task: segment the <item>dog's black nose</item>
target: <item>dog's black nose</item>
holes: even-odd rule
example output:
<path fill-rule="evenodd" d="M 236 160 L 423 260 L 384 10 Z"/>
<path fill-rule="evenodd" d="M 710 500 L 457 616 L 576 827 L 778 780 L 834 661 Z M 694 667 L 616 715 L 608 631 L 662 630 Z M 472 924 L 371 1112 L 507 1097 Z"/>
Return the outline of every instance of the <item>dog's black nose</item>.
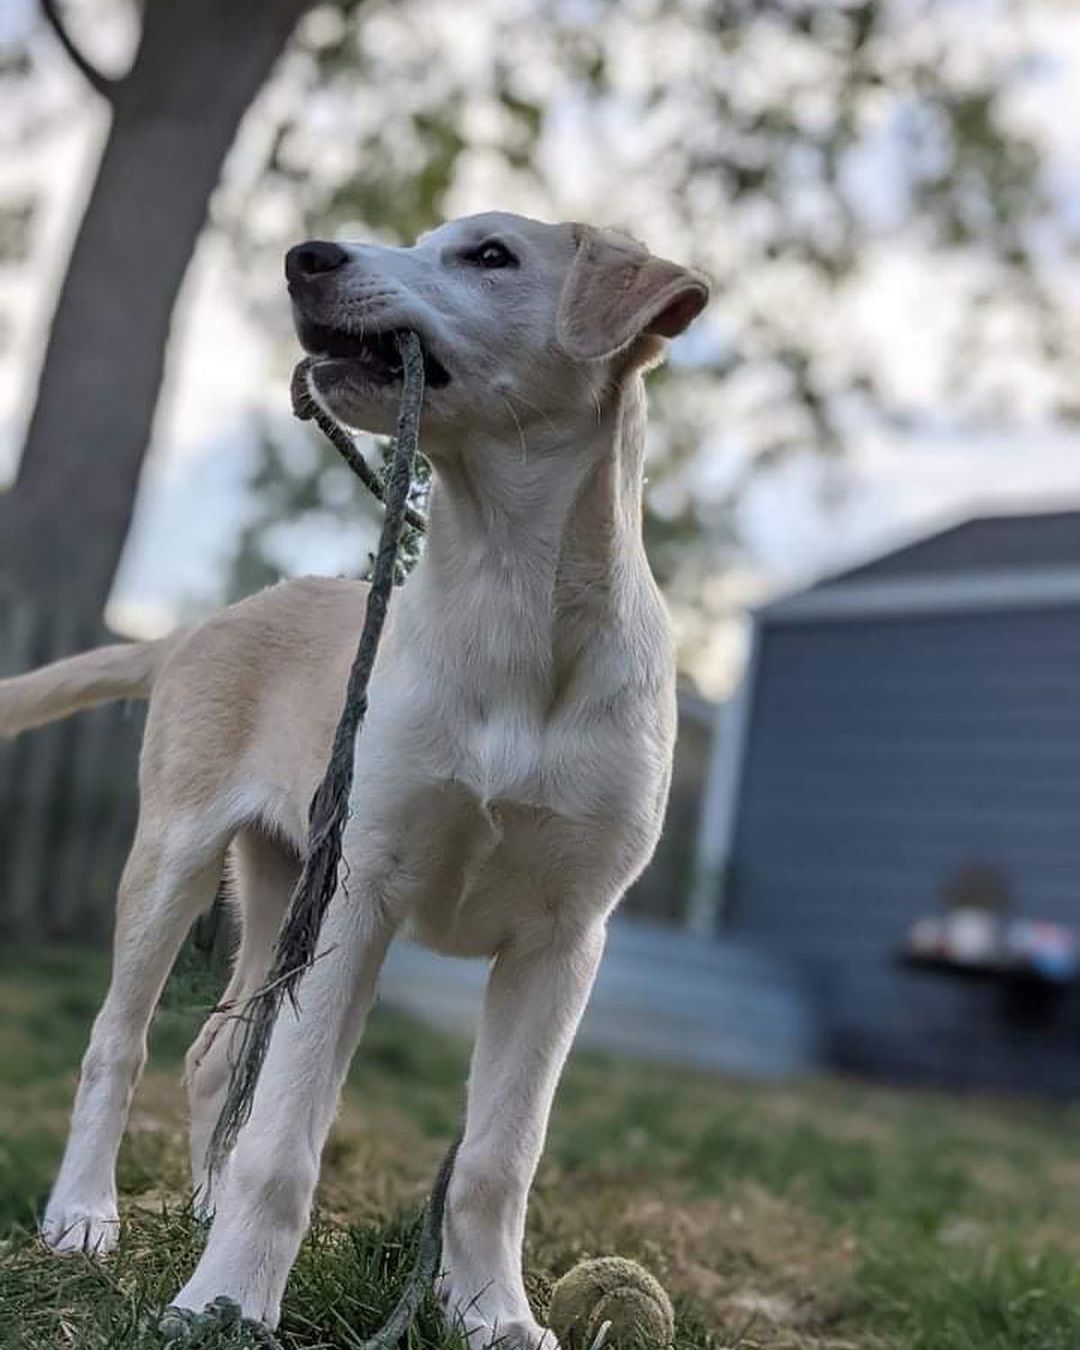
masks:
<path fill-rule="evenodd" d="M 345 249 L 330 241 L 313 240 L 290 248 L 285 257 L 285 273 L 287 281 L 291 283 L 336 270 L 348 260 L 348 254 Z"/>

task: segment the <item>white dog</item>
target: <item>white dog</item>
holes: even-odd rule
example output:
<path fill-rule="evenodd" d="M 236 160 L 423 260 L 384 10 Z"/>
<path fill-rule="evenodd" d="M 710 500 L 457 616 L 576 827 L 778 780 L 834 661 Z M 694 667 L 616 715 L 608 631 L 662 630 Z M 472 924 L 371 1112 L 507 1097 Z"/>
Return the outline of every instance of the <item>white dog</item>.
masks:
<path fill-rule="evenodd" d="M 447 1201 L 441 1297 L 478 1345 L 498 1336 L 531 1347 L 543 1340 L 522 1287 L 521 1254 L 528 1190 L 542 1150 L 553 1093 L 601 958 L 608 915 L 653 853 L 668 791 L 675 716 L 673 651 L 664 607 L 645 558 L 641 529 L 645 404 L 642 374 L 707 303 L 705 279 L 611 233 L 490 213 L 445 224 L 411 248 L 310 243 L 291 250 L 285 264 L 299 337 L 312 356 L 311 391 L 339 420 L 375 432 L 393 431 L 401 389 L 393 331 L 416 330 L 428 370 L 421 443 L 434 468 L 427 553 L 395 601 L 372 681 L 370 712 L 359 743 L 342 878 L 319 944 L 329 952 L 301 980 L 298 1017 L 286 1007 L 276 1027 L 250 1116 L 211 1199 L 214 1220 L 201 1262 L 174 1302 L 197 1311 L 222 1294 L 271 1328 L 309 1216 L 322 1147 L 389 943 L 403 926 L 439 952 L 491 958 L 489 983 L 468 1086 L 467 1122 Z M 106 698 L 152 695 L 140 768 L 142 812 L 120 889 L 112 982 L 84 1058 L 68 1146 L 43 1222 L 44 1238 L 58 1250 L 109 1248 L 117 1225 L 114 1163 L 153 1008 L 187 928 L 216 892 L 227 848 L 235 853 L 243 934 L 226 1002 L 258 988 L 298 870 L 309 800 L 326 758 L 362 616 L 365 588 L 356 582 L 309 579 L 277 586 L 164 643 L 109 647 L 0 684 L 0 733 L 11 733 Z M 206 1188 L 205 1150 L 230 1071 L 228 1021 L 216 1013 L 188 1054 L 194 1184 Z"/>

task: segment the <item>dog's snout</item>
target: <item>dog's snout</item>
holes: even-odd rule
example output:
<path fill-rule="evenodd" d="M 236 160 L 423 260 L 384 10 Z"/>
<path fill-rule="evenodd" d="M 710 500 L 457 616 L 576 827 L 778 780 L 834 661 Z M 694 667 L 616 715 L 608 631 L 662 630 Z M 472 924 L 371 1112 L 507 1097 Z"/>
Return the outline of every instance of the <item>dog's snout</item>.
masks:
<path fill-rule="evenodd" d="M 348 260 L 348 252 L 334 242 L 314 240 L 290 248 L 285 257 L 285 274 L 288 282 L 293 283 L 336 270 Z"/>

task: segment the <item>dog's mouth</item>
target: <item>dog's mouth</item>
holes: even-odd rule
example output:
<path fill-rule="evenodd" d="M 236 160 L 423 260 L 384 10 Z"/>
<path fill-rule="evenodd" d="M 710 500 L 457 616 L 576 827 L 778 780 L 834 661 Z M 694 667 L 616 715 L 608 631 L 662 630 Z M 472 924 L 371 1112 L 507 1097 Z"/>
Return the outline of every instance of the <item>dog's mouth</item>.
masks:
<path fill-rule="evenodd" d="M 396 336 L 400 329 L 360 332 L 317 323 L 302 315 L 296 315 L 296 326 L 299 339 L 306 352 L 316 360 L 346 361 L 359 372 L 380 384 L 390 385 L 401 382 L 403 371 Z M 449 373 L 421 338 L 425 371 L 425 384 L 431 388 L 444 388 L 450 381 Z"/>

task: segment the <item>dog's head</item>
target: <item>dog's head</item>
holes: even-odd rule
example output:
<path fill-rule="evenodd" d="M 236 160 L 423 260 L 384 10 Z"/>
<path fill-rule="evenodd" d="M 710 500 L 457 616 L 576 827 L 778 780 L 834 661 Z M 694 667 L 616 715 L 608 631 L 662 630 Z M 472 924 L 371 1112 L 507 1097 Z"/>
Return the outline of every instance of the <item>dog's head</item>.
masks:
<path fill-rule="evenodd" d="M 425 446 L 451 444 L 460 436 L 483 431 L 499 435 L 538 423 L 574 424 L 576 413 L 595 419 L 599 397 L 624 371 L 656 360 L 665 339 L 679 335 L 706 305 L 709 286 L 700 274 L 658 258 L 625 236 L 571 224 L 551 225 L 504 213 L 490 213 L 448 222 L 408 248 L 312 241 L 292 248 L 286 256 L 286 273 L 298 337 L 314 361 L 311 370 L 312 391 L 335 416 L 352 426 L 379 433 L 393 432 L 399 402 L 401 373 L 394 333 L 414 329 L 423 344 L 426 365 Z"/>

